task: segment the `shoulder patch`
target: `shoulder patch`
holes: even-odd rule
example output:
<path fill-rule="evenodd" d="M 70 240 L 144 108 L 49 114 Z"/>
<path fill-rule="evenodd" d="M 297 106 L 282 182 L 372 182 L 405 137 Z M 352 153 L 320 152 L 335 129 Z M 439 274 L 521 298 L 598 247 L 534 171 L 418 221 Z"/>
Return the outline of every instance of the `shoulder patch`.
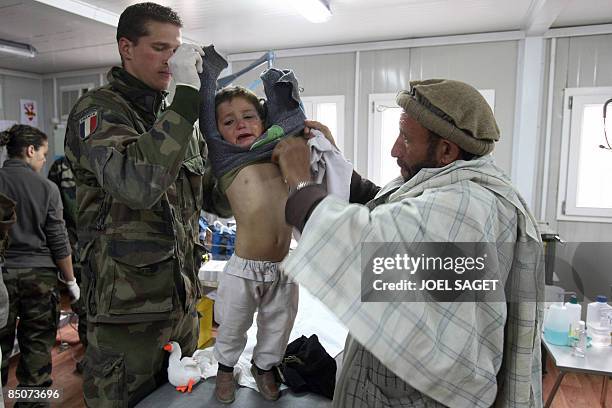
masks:
<path fill-rule="evenodd" d="M 81 139 L 85 139 L 96 130 L 99 124 L 100 120 L 98 110 L 94 110 L 85 114 L 79 121 L 79 135 Z"/>

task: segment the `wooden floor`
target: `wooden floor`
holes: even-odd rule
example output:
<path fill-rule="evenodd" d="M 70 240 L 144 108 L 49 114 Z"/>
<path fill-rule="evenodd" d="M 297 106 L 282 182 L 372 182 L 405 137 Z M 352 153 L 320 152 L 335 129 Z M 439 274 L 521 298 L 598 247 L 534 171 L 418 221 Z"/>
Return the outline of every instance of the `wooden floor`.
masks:
<path fill-rule="evenodd" d="M 61 403 L 51 405 L 64 408 L 75 407 L 85 407 L 82 396 L 82 379 L 80 374 L 75 371 L 76 362 L 80 360 L 84 354 L 84 350 L 79 341 L 75 326 L 68 324 L 59 330 L 56 339 L 56 344 L 52 351 L 53 371 L 52 370 L 53 383 L 52 388 L 63 390 L 63 399 Z M 15 377 L 15 371 L 18 360 L 16 355 L 10 362 L 7 389 L 14 389 L 18 383 Z M 5 400 L 6 407 L 12 407 L 13 403 Z M 6 400 L 7 396 L 5 391 L 4 396 Z"/>
<path fill-rule="evenodd" d="M 85 407 L 82 397 L 82 376 L 75 371 L 75 363 L 82 358 L 83 349 L 79 342 L 76 330 L 72 325 L 67 325 L 58 331 L 56 345 L 53 350 L 53 387 L 63 389 L 64 397 L 63 402 L 54 406 L 65 408 Z M 552 408 L 593 408 L 600 407 L 600 396 L 603 377 L 591 375 L 570 373 L 565 376 L 553 402 Z M 558 372 L 548 359 L 548 371 L 543 380 L 544 396 L 547 397 L 555 381 Z M 15 370 L 17 358 L 11 360 L 9 372 L 8 388 L 16 387 Z M 612 408 L 612 381 L 608 388 L 606 403 L 608 407 Z M 60 339 L 68 345 L 67 350 L 60 346 Z M 14 404 L 6 402 L 8 408 Z"/>
<path fill-rule="evenodd" d="M 563 379 L 560 387 L 551 405 L 552 408 L 592 408 L 601 407 L 600 400 L 604 376 L 568 373 Z M 548 358 L 548 372 L 543 379 L 543 393 L 546 400 L 553 386 L 558 374 L 558 370 L 553 365 Z M 606 398 L 606 407 L 612 408 L 612 381 L 609 381 Z"/>

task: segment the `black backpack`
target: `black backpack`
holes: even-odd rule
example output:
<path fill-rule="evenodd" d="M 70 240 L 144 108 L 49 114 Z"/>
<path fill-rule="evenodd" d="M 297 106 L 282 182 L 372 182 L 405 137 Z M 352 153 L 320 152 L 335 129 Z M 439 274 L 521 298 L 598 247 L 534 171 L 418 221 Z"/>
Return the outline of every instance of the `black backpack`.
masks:
<path fill-rule="evenodd" d="M 287 347 L 283 361 L 279 368 L 281 381 L 289 387 L 293 391 L 297 393 L 306 392 L 311 392 L 319 394 L 332 400 L 334 392 L 337 366 L 336 362 L 325 350 L 320 343 L 317 336 L 313 334 L 308 338 L 302 336 L 290 343 Z"/>

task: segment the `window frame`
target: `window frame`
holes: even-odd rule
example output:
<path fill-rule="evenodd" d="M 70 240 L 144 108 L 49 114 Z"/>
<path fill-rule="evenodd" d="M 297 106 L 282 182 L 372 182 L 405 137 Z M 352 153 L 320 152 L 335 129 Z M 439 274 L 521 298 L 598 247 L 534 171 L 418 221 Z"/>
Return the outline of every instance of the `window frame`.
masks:
<path fill-rule="evenodd" d="M 317 120 L 316 115 L 316 105 L 327 103 L 335 103 L 337 110 L 337 134 L 332 134 L 338 148 L 342 152 L 344 152 L 345 142 L 344 134 L 345 122 L 345 95 L 327 95 L 325 96 L 300 96 L 303 104 L 305 105 L 309 103 L 312 104 L 313 110 L 313 114 L 312 118 L 307 116 L 308 119 Z M 326 125 L 328 124 L 322 123 Z"/>
<path fill-rule="evenodd" d="M 586 99 L 590 97 L 597 98 L 601 97 L 603 103 L 612 96 L 612 87 L 584 87 L 580 88 L 565 88 L 563 102 L 562 131 L 557 204 L 557 220 L 564 221 L 598 222 L 603 223 L 612 223 L 612 208 L 576 207 L 579 156 L 580 152 L 580 143 L 582 136 L 582 122 L 583 106 L 593 102 Z M 604 140 L 602 133 L 602 145 Z"/>
<path fill-rule="evenodd" d="M 84 84 L 63 85 L 59 87 L 59 101 L 58 101 L 60 116 L 62 121 L 67 121 L 69 114 L 62 114 L 63 108 L 63 92 L 78 91 L 77 101 L 84 93 L 83 90 L 86 89 L 88 91 L 94 88 L 94 83 L 82 83 Z M 72 105 L 71 107 L 68 111 L 72 110 Z"/>
<path fill-rule="evenodd" d="M 386 108 L 401 109 L 396 102 L 397 93 L 374 93 L 369 95 L 368 100 L 369 115 L 368 128 L 368 148 L 367 175 L 368 179 L 372 180 L 375 184 L 381 184 L 382 154 L 381 150 L 382 144 L 380 141 L 383 137 L 380 133 L 382 130 L 382 111 L 377 110 L 378 105 Z M 401 175 L 398 167 L 397 176 Z M 390 155 L 388 160 L 392 160 Z"/>

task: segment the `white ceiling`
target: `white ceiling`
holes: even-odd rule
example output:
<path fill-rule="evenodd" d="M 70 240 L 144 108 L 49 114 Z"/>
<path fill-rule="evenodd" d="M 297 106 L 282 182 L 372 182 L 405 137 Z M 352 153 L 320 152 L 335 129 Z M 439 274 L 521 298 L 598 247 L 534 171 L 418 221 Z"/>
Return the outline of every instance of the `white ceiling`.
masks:
<path fill-rule="evenodd" d="M 161 0 L 157 1 L 176 10 L 184 21 L 183 37 L 201 44 L 213 43 L 224 54 L 386 40 L 518 30 L 538 35 L 550 28 L 612 23 L 612 1 L 608 0 L 343 0 L 330 0 L 333 16 L 328 22 L 314 25 L 298 15 L 287 0 Z M 33 59 L 0 55 L 0 68 L 36 73 L 50 73 L 109 66 L 119 61 L 115 41 L 115 28 L 120 14 L 124 8 L 139 1 L 105 0 L 85 2 L 78 0 L 0 0 L 0 38 L 30 44 L 37 48 L 39 55 Z"/>

